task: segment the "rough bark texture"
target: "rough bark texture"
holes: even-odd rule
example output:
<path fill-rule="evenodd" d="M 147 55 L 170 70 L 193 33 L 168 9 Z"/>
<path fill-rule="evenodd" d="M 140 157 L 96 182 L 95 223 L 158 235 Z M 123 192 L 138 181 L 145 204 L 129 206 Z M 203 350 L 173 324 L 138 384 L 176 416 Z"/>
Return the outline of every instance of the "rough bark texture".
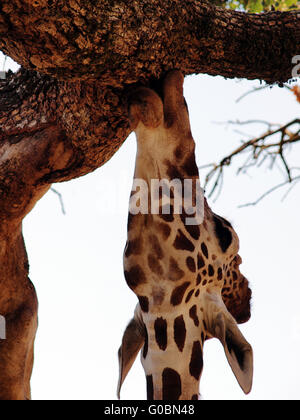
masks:
<path fill-rule="evenodd" d="M 72 149 L 72 156 L 65 167 L 54 170 L 50 165 L 47 173 L 43 174 L 43 181 L 48 182 L 67 180 L 87 173 L 96 169 L 112 157 L 130 132 L 127 117 L 127 106 L 120 90 L 108 87 L 104 89 L 99 82 L 79 81 L 64 82 L 35 72 L 22 69 L 16 74 L 10 74 L 6 80 L 0 82 L 0 151 L 2 145 L 6 143 L 11 144 L 19 143 L 25 136 L 29 138 L 43 132 L 45 128 L 51 127 L 62 132 L 58 140 L 62 149 L 67 142 Z M 17 158 L 23 160 L 22 152 L 20 148 Z M 45 164 L 48 156 L 44 156 Z"/>
<path fill-rule="evenodd" d="M 27 69 L 3 83 L 0 92 L 0 138 L 11 138 L 31 132 L 35 133 L 48 124 L 58 126 L 72 144 L 74 152 L 73 164 L 63 171 L 48 176 L 49 180 L 65 180 L 84 174 L 96 169 L 110 158 L 129 134 L 125 95 L 133 86 L 140 83 L 148 85 L 155 79 L 160 79 L 169 69 L 178 68 L 185 74 L 202 73 L 232 77 L 260 78 L 271 82 L 288 80 L 291 76 L 293 56 L 300 52 L 300 12 L 279 13 L 275 12 L 259 15 L 219 9 L 203 0 L 158 0 L 128 1 L 94 0 L 2 0 L 0 7 L 0 48 Z"/>
<path fill-rule="evenodd" d="M 5 316 L 7 321 L 7 340 L 0 342 L 0 399 L 25 399 L 30 397 L 29 381 L 33 362 L 33 345 L 37 321 L 37 301 L 33 287 L 28 278 L 28 264 L 21 230 L 22 220 L 53 182 L 71 179 L 93 171 L 111 158 L 130 132 L 127 116 L 127 94 L 138 84 L 151 85 L 169 70 L 175 68 L 180 69 L 184 74 L 201 73 L 231 77 L 259 78 L 270 82 L 285 81 L 291 77 L 293 56 L 299 54 L 300 40 L 300 12 L 253 15 L 219 9 L 202 0 L 136 0 L 129 1 L 113 0 L 2 0 L 0 6 L 0 49 L 24 67 L 16 74 L 9 74 L 6 80 L 0 82 L 0 314 Z"/>
<path fill-rule="evenodd" d="M 300 35 L 299 12 L 282 13 L 272 12 L 264 15 L 252 14 L 220 9 L 202 0 L 145 0 L 141 1 L 81 0 L 2 0 L 0 11 L 0 48 L 26 68 L 34 70 L 67 80 L 74 79 L 101 79 L 102 84 L 121 88 L 126 84 L 155 77 L 161 77 L 164 71 L 174 68 L 179 68 L 186 73 L 206 73 L 231 77 L 261 78 L 271 82 L 284 81 L 291 77 L 291 58 L 299 52 Z"/>

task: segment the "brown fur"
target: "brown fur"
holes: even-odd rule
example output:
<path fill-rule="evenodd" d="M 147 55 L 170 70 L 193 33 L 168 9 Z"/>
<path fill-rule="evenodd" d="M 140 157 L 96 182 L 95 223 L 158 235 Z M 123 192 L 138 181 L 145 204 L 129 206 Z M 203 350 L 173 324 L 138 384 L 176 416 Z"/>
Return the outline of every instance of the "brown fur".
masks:
<path fill-rule="evenodd" d="M 162 198 L 160 198 L 160 214 L 129 217 L 128 242 L 124 260 L 125 276 L 129 285 L 139 297 L 142 312 L 139 318 L 147 331 L 143 362 L 147 379 L 148 397 L 156 399 L 191 399 L 198 395 L 200 378 L 203 365 L 203 343 L 205 338 L 218 337 L 226 348 L 235 349 L 237 360 L 242 360 L 249 345 L 242 340 L 235 326 L 235 322 L 224 306 L 223 302 L 238 322 L 243 322 L 249 318 L 251 293 L 246 278 L 238 271 L 242 259 L 238 256 L 239 244 L 237 235 L 229 222 L 213 213 L 204 199 L 204 221 L 198 225 L 185 225 L 186 213 L 175 214 L 175 190 L 171 195 L 170 214 L 163 214 Z M 182 91 L 183 76 L 175 71 L 168 74 L 165 80 L 163 90 L 163 100 L 153 91 L 144 88 L 138 90 L 130 112 L 137 136 L 138 148 L 135 173 L 135 177 L 143 179 L 150 188 L 152 179 L 165 179 L 169 182 L 175 179 L 193 179 L 193 195 L 195 191 L 194 184 L 198 177 L 198 170 L 195 161 L 195 146 L 191 133 L 188 114 Z M 249 392 L 250 376 L 232 361 L 228 352 L 229 359 L 246 391 Z M 137 254 L 135 243 L 143 242 L 143 250 Z M 223 331 L 227 324 L 231 332 L 224 339 Z M 251 358 L 244 357 L 251 364 Z M 125 377 L 121 377 L 121 384 Z"/>

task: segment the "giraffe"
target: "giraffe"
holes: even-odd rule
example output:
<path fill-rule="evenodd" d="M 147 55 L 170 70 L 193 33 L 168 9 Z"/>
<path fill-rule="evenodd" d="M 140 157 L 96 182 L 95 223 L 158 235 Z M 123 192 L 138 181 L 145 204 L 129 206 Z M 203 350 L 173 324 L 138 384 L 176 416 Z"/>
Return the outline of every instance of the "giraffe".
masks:
<path fill-rule="evenodd" d="M 176 189 L 170 195 L 170 213 L 163 211 L 162 197 L 159 197 L 160 211 L 156 214 L 133 214 L 129 211 L 128 224 L 128 238 L 124 254 L 124 273 L 127 284 L 137 296 L 138 302 L 132 319 L 126 328 L 119 351 L 120 374 L 118 388 L 118 398 L 123 383 L 139 352 L 146 377 L 148 400 L 198 400 L 200 382 L 203 366 L 203 345 L 206 340 L 214 337 L 220 340 L 231 368 L 239 384 L 245 393 L 249 393 L 252 387 L 253 365 L 253 351 L 236 324 L 246 322 L 250 317 L 251 292 L 247 279 L 240 273 L 239 239 L 231 224 L 223 218 L 213 213 L 204 198 L 203 219 L 200 224 L 188 224 L 185 217 L 187 212 L 183 206 L 181 215 L 175 212 L 174 205 Z M 130 120 L 137 139 L 137 154 L 134 178 L 143 180 L 149 188 L 145 200 L 152 201 L 149 192 L 152 179 L 179 180 L 200 180 L 195 158 L 195 144 L 191 132 L 187 107 L 183 94 L 184 78 L 180 71 L 174 70 L 166 75 L 160 95 L 153 90 L 142 86 L 131 94 L 129 112 Z M 199 194 L 193 185 L 193 195 Z"/>

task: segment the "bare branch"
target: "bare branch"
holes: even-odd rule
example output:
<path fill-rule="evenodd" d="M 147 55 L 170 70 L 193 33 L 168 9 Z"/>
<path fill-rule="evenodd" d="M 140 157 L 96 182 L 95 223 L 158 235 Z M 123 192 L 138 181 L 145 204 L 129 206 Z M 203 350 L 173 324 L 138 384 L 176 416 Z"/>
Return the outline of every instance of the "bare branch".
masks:
<path fill-rule="evenodd" d="M 253 90 L 248 91 L 239 97 L 236 101 L 236 103 L 240 102 L 243 99 L 250 94 L 251 94 L 258 91 L 263 90 L 271 86 L 267 85 L 264 85 L 266 86 L 262 86 L 251 89 Z"/>
<path fill-rule="evenodd" d="M 224 179 L 224 170 L 226 166 L 230 166 L 234 158 L 247 153 L 247 157 L 237 171 L 237 175 L 241 173 L 246 174 L 249 169 L 255 167 L 261 167 L 266 164 L 269 165 L 269 169 L 273 169 L 275 164 L 281 170 L 285 178 L 284 182 L 272 188 L 265 193 L 254 202 L 241 206 L 255 205 L 272 192 L 290 183 L 291 187 L 284 197 L 286 197 L 299 180 L 300 176 L 295 176 L 294 171 L 300 169 L 299 167 L 291 167 L 287 159 L 286 154 L 287 149 L 292 145 L 300 141 L 300 119 L 297 118 L 283 125 L 260 120 L 236 121 L 228 121 L 227 124 L 245 125 L 256 123 L 267 125 L 267 131 L 260 136 L 246 141 L 242 141 L 242 144 L 225 157 L 218 163 L 212 163 L 201 167 L 198 169 L 211 168 L 206 176 L 204 188 L 208 190 L 208 185 L 212 184 L 209 193 L 209 198 L 215 194 L 219 197 Z"/>
<path fill-rule="evenodd" d="M 57 195 L 59 199 L 61 207 L 61 212 L 62 210 L 63 215 L 66 215 L 65 207 L 64 204 L 62 194 L 57 191 L 57 190 L 52 187 L 51 186 L 51 191 Z"/>
<path fill-rule="evenodd" d="M 255 206 L 267 196 L 273 192 L 289 184 L 290 182 L 291 181 L 286 181 L 273 187 L 267 191 L 256 200 L 256 201 L 248 203 L 238 206 L 240 208 L 252 206 Z M 282 201 L 285 199 L 291 190 L 291 189 L 295 187 L 296 185 L 300 180 L 300 176 L 293 178 L 291 182 L 293 184 L 285 194 L 282 199 Z"/>
<path fill-rule="evenodd" d="M 248 91 L 239 97 L 236 101 L 237 104 L 239 102 L 243 99 L 250 94 L 255 93 L 255 92 L 263 90 L 267 88 L 271 88 L 273 87 L 267 84 L 266 85 L 253 88 L 252 90 Z M 280 86 L 282 89 L 283 87 L 289 90 L 291 90 L 291 87 L 286 83 L 280 84 Z"/>

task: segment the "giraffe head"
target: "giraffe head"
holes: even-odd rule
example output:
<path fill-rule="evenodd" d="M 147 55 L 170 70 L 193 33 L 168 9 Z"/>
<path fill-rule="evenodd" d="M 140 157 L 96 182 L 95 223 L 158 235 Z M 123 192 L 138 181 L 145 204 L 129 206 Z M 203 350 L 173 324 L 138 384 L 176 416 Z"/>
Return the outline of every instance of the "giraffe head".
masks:
<path fill-rule="evenodd" d="M 187 224 L 185 205 L 177 215 L 175 209 L 176 187 L 169 196 L 170 200 L 169 212 L 164 211 L 163 196 L 157 197 L 159 210 L 158 214 L 129 214 L 128 225 L 128 239 L 124 256 L 125 276 L 127 283 L 137 296 L 139 301 L 133 317 L 125 331 L 119 352 L 120 372 L 118 392 L 137 355 L 141 350 L 141 359 L 146 375 L 148 399 L 168 400 L 185 399 L 198 399 L 200 378 L 203 366 L 203 348 L 205 340 L 216 337 L 223 346 L 227 359 L 238 382 L 245 393 L 250 392 L 252 384 L 253 362 L 252 349 L 239 330 L 237 323 L 246 322 L 250 317 L 250 307 L 251 291 L 248 286 L 248 281 L 238 269 L 242 261 L 239 255 L 239 239 L 231 224 L 226 220 L 212 212 L 203 198 L 203 216 L 200 224 Z M 151 179 L 158 179 L 170 182 L 175 178 L 183 181 L 189 179 L 197 181 L 199 176 L 195 160 L 195 146 L 191 133 L 187 108 L 183 95 L 183 77 L 179 71 L 173 71 L 168 74 L 164 82 L 162 98 L 155 92 L 147 88 L 140 88 L 131 96 L 130 118 L 137 137 L 138 148 L 135 177 L 143 180 L 148 189 L 140 195 L 139 200 L 146 199 L 147 204 L 151 202 Z M 194 187 L 191 195 L 196 196 L 200 192 Z"/>

